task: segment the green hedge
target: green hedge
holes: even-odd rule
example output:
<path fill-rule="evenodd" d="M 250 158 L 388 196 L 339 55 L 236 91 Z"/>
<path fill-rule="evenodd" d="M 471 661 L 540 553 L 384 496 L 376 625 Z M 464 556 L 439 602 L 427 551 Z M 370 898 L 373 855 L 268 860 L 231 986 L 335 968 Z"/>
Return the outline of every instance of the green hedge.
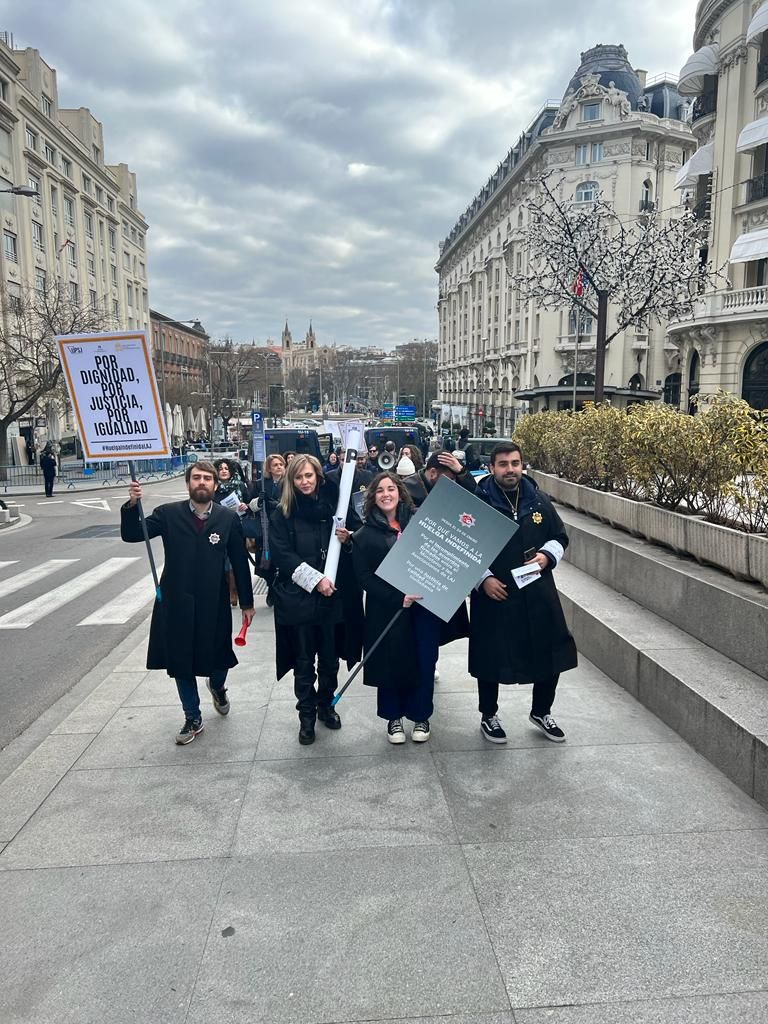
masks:
<path fill-rule="evenodd" d="M 606 405 L 587 405 L 583 412 L 541 412 L 520 419 L 514 436 L 531 466 L 601 490 L 613 491 L 636 500 L 648 500 L 671 510 L 701 514 L 710 521 L 733 526 L 752 532 L 768 532 L 768 412 L 757 411 L 732 394 L 722 392 L 701 401 L 697 415 L 682 414 L 664 403 L 635 404 L 625 411 Z"/>

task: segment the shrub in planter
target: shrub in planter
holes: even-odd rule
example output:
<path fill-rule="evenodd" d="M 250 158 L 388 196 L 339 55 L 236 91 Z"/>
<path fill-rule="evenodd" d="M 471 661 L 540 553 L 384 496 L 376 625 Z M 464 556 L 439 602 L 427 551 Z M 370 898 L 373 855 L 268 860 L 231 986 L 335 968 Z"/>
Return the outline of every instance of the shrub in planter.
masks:
<path fill-rule="evenodd" d="M 649 403 L 632 406 L 627 414 L 629 425 L 629 443 L 633 452 L 632 472 L 647 498 L 664 508 L 675 510 L 682 507 L 691 510 L 698 509 L 700 488 L 700 459 L 704 434 L 699 416 L 685 415 L 663 403 Z"/>

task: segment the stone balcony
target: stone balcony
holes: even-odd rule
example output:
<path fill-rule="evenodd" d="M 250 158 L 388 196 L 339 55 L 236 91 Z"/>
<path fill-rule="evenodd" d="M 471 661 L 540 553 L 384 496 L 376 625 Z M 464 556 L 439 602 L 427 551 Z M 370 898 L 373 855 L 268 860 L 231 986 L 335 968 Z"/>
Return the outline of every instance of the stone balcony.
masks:
<path fill-rule="evenodd" d="M 697 299 L 693 319 L 669 324 L 668 332 L 673 335 L 694 325 L 709 324 L 724 324 L 741 321 L 765 321 L 768 317 L 768 285 L 742 289 L 708 293 Z"/>
<path fill-rule="evenodd" d="M 573 352 L 576 346 L 576 335 L 570 334 L 568 335 L 558 336 L 554 346 L 554 351 L 559 353 L 566 352 Z M 594 335 L 586 334 L 579 336 L 578 346 L 580 351 L 594 351 L 596 347 L 596 339 Z"/>

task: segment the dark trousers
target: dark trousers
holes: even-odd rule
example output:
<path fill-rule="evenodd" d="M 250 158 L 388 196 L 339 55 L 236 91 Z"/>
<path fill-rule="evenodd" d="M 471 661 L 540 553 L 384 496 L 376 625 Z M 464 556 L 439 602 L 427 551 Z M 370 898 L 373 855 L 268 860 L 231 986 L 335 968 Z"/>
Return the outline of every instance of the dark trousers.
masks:
<path fill-rule="evenodd" d="M 200 718 L 200 703 L 196 677 L 175 679 L 179 696 L 186 718 L 191 720 Z M 227 676 L 227 670 L 223 669 L 213 673 L 209 676 L 212 689 L 219 690 L 224 687 Z"/>
<path fill-rule="evenodd" d="M 294 690 L 297 701 L 296 707 L 300 716 L 315 718 L 317 707 L 330 707 L 337 685 L 337 678 L 339 662 L 336 652 L 334 625 L 316 626 L 311 624 L 293 628 L 293 641 L 295 645 Z"/>
<path fill-rule="evenodd" d="M 418 680 L 416 686 L 377 688 L 377 715 L 387 721 L 405 717 L 415 722 L 428 721 L 433 713 L 434 674 L 439 652 L 440 620 L 431 613 L 418 605 L 414 605 L 415 655 L 418 667 Z M 393 675 L 397 673 L 397 666 L 393 665 Z"/>
<path fill-rule="evenodd" d="M 547 679 L 533 682 L 533 689 L 531 713 L 539 717 L 550 713 L 555 696 L 559 675 L 556 675 Z M 477 679 L 478 691 L 479 710 L 483 717 L 489 717 L 496 714 L 498 710 L 498 696 L 499 682 Z"/>
<path fill-rule="evenodd" d="M 49 497 L 53 496 L 53 489 L 55 477 L 54 475 L 44 475 L 45 496 Z"/>

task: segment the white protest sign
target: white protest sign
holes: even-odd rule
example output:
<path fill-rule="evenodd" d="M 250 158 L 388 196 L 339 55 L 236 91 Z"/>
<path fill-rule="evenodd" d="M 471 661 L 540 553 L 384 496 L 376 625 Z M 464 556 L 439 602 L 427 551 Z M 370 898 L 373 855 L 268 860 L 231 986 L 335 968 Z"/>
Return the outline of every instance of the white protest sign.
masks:
<path fill-rule="evenodd" d="M 59 355 L 87 461 L 118 459 L 141 459 L 170 457 L 170 451 L 146 332 L 122 332 L 104 334 L 56 337 Z"/>
<path fill-rule="evenodd" d="M 342 439 L 342 443 L 345 448 L 353 447 L 357 448 L 362 442 L 364 431 L 363 423 L 358 419 L 349 419 L 351 420 L 340 421 L 338 425 L 340 429 Z M 356 442 L 351 436 L 353 432 L 357 432 L 359 437 Z"/>

